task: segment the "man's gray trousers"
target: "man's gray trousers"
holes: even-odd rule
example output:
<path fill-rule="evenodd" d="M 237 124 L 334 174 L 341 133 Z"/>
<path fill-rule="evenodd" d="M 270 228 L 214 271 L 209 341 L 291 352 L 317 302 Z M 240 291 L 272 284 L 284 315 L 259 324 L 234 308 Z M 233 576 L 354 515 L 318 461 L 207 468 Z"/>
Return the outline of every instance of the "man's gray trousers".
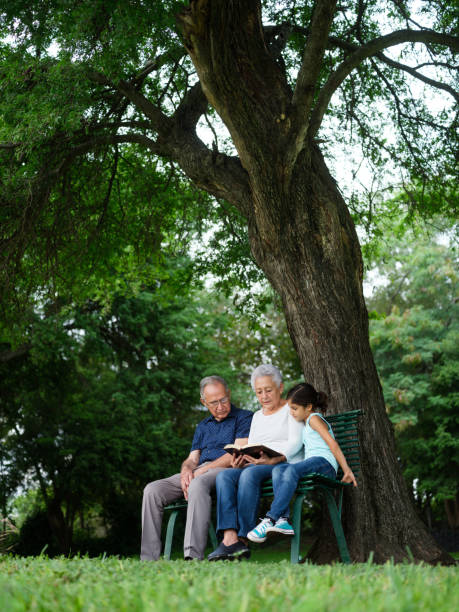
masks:
<path fill-rule="evenodd" d="M 170 477 L 149 483 L 144 490 L 142 508 L 142 525 L 141 560 L 157 560 L 161 553 L 161 529 L 164 507 L 172 502 L 182 498 L 183 494 L 180 484 L 180 474 L 176 474 Z M 184 556 L 193 558 L 204 559 L 204 552 L 206 547 L 208 531 L 211 515 L 211 493 L 214 488 L 217 475 L 223 468 L 213 468 L 193 479 L 190 483 L 188 491 L 188 503 L 184 541 Z"/>

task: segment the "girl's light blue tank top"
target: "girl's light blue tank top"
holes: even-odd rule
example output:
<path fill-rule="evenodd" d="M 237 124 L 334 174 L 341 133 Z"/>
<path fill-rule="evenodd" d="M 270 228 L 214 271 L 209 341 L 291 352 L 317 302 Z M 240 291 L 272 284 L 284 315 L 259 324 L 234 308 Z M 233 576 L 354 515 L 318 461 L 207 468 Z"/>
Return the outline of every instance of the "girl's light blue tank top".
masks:
<path fill-rule="evenodd" d="M 330 434 L 335 440 L 335 437 L 331 427 L 324 417 L 319 413 L 313 413 L 307 419 L 303 433 L 303 441 L 305 449 L 305 453 L 304 458 L 307 459 L 311 457 L 324 457 L 334 468 L 337 472 L 338 464 L 328 445 L 319 433 L 313 429 L 309 424 L 311 417 L 315 415 L 319 417 L 324 421 L 328 428 Z"/>

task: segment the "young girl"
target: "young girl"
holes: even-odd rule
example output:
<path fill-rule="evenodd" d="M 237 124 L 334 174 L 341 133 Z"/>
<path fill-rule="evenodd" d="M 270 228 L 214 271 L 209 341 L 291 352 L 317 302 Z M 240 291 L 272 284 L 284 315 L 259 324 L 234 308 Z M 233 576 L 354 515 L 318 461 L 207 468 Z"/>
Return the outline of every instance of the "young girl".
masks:
<path fill-rule="evenodd" d="M 305 383 L 299 383 L 288 392 L 287 397 L 290 408 L 290 412 L 294 419 L 305 424 L 303 431 L 302 442 L 304 446 L 304 460 L 297 463 L 283 463 L 275 466 L 272 472 L 274 499 L 269 511 L 259 525 L 247 534 L 249 540 L 260 543 L 265 541 L 268 533 L 275 532 L 287 535 L 294 535 L 294 529 L 288 522 L 289 514 L 289 505 L 300 478 L 308 473 L 319 473 L 332 478 L 336 478 L 338 463 L 343 471 L 342 482 L 352 482 L 356 488 L 357 482 L 338 444 L 335 440 L 333 432 L 330 426 L 323 416 L 327 406 L 327 397 L 324 393 L 316 391 L 312 385 Z"/>

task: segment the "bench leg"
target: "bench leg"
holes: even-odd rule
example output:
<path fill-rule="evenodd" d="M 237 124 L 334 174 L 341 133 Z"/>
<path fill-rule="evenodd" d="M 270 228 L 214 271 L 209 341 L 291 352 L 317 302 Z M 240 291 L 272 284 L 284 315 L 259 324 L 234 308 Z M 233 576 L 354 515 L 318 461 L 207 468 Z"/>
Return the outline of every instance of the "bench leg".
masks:
<path fill-rule="evenodd" d="M 340 519 L 341 519 L 342 510 L 343 498 L 344 489 L 342 487 L 339 491 L 338 506 L 338 511 Z"/>
<path fill-rule="evenodd" d="M 302 504 L 305 497 L 305 494 L 296 496 L 293 504 L 292 521 L 292 525 L 294 529 L 294 535 L 291 542 L 291 554 L 290 552 L 291 563 L 295 564 L 299 562 L 300 558 L 300 547 L 301 525 Z"/>
<path fill-rule="evenodd" d="M 218 547 L 218 543 L 216 535 L 216 532 L 212 521 L 210 521 L 208 534 L 211 542 L 212 548 L 214 550 Z"/>
<path fill-rule="evenodd" d="M 329 512 L 335 533 L 340 554 L 343 563 L 351 563 L 350 557 L 340 517 L 333 494 L 328 490 L 323 490 L 327 503 Z"/>
<path fill-rule="evenodd" d="M 177 515 L 181 509 L 176 509 L 171 512 L 168 522 L 167 526 L 165 543 L 164 550 L 164 557 L 166 560 L 170 560 L 171 556 L 173 537 Z M 213 550 L 217 549 L 218 543 L 214 526 L 212 521 L 210 521 L 208 533 L 212 546 Z"/>
<path fill-rule="evenodd" d="M 171 558 L 172 543 L 175 524 L 179 509 L 176 509 L 171 512 L 168 523 L 167 527 L 165 544 L 164 551 L 164 558 L 169 561 Z"/>

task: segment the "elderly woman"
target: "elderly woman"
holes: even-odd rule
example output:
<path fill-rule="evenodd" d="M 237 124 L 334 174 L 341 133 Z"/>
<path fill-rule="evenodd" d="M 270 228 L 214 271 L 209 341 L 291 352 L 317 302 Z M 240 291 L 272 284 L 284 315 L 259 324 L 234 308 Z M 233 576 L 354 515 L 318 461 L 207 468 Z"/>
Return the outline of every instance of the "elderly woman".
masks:
<path fill-rule="evenodd" d="M 302 424 L 292 419 L 287 401 L 281 398 L 283 390 L 282 375 L 274 365 L 261 365 L 252 372 L 251 385 L 262 408 L 254 414 L 247 444 L 262 444 L 282 454 L 271 458 L 261 452 L 259 459 L 246 455 L 232 458 L 232 468 L 226 469 L 219 473 L 216 480 L 217 502 L 217 531 L 223 534 L 223 539 L 215 551 L 208 556 L 209 561 L 246 557 L 250 557 L 250 551 L 245 541 L 248 532 L 256 526 L 261 485 L 264 480 L 270 478 L 274 466 L 283 461 L 295 462 L 302 459 L 302 454 L 297 452 L 301 445 Z"/>

